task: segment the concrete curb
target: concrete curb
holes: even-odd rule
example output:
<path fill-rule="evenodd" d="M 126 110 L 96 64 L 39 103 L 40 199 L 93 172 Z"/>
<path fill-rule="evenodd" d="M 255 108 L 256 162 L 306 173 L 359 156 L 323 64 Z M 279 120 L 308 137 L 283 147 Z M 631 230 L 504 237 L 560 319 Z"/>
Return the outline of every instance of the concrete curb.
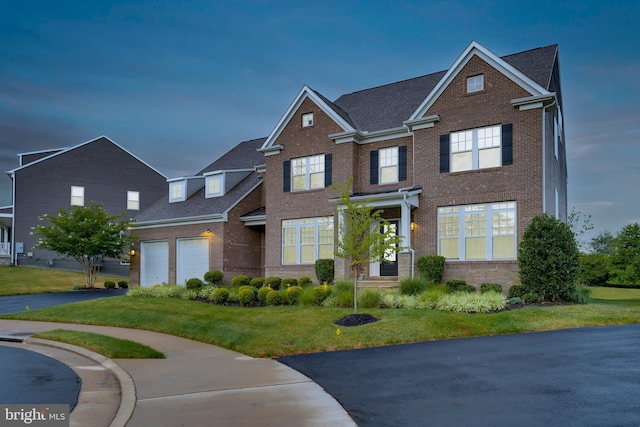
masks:
<path fill-rule="evenodd" d="M 136 390 L 134 382 L 128 373 L 118 365 L 111 359 L 82 347 L 60 342 L 29 337 L 23 342 L 64 349 L 75 353 L 92 360 L 112 372 L 120 382 L 121 398 L 118 410 L 109 427 L 124 427 L 132 415 L 136 405 Z"/>

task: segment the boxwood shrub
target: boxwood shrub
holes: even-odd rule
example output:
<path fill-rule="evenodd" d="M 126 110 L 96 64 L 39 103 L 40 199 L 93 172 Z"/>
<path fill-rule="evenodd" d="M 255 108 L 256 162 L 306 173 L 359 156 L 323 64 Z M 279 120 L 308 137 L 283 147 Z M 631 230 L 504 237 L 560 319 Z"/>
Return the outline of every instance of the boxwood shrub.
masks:
<path fill-rule="evenodd" d="M 500 284 L 486 283 L 482 283 L 480 287 L 480 292 L 482 293 L 491 292 L 489 291 L 495 292 L 502 293 L 502 287 Z"/>
<path fill-rule="evenodd" d="M 273 290 L 271 287 L 267 286 L 262 286 L 264 287 L 259 288 L 257 293 L 258 299 L 261 303 L 266 303 L 266 297 L 269 292 Z"/>
<path fill-rule="evenodd" d="M 241 286 L 238 291 L 238 300 L 241 305 L 251 305 L 255 298 L 255 292 L 253 287 L 249 286 Z"/>
<path fill-rule="evenodd" d="M 445 283 L 450 292 L 459 292 L 472 293 L 476 291 L 475 287 L 467 284 L 465 280 L 450 280 Z"/>
<path fill-rule="evenodd" d="M 300 297 L 304 291 L 304 289 L 300 286 L 294 285 L 296 286 L 291 286 L 286 289 L 286 291 L 288 298 L 289 302 L 293 305 L 297 305 L 299 301 Z"/>
<path fill-rule="evenodd" d="M 211 294 L 210 298 L 214 303 L 219 304 L 223 304 L 228 301 L 229 295 L 229 290 L 225 288 L 218 288 Z"/>
<path fill-rule="evenodd" d="M 232 279 L 231 284 L 233 287 L 237 287 L 246 286 L 250 285 L 250 280 L 248 276 L 244 275 L 237 275 Z"/>
<path fill-rule="evenodd" d="M 320 285 L 314 288 L 313 291 L 314 296 L 315 304 L 320 305 L 323 303 L 326 298 L 330 295 L 332 291 L 330 287 L 329 286 L 325 284 L 326 285 Z"/>
<path fill-rule="evenodd" d="M 281 281 L 281 285 L 284 289 L 285 288 L 292 286 L 296 286 L 298 283 L 297 279 L 291 278 L 283 278 Z"/>
<path fill-rule="evenodd" d="M 118 287 L 121 289 L 127 289 L 128 287 L 128 282 L 123 280 L 122 281 L 118 281 Z"/>
<path fill-rule="evenodd" d="M 116 285 L 116 283 L 112 281 L 105 281 L 104 284 L 104 288 L 107 289 L 115 289 Z"/>
<path fill-rule="evenodd" d="M 433 255 L 426 255 L 418 258 L 417 263 L 417 267 L 420 275 L 428 280 L 432 281 L 437 284 L 441 283 L 443 277 L 445 265 L 445 257 L 441 256 Z"/>
<path fill-rule="evenodd" d="M 321 284 L 327 283 L 329 285 L 333 283 L 334 279 L 334 259 L 318 259 L 315 263 L 315 272 L 318 279 Z"/>
<path fill-rule="evenodd" d="M 312 281 L 310 277 L 306 276 L 301 276 L 298 280 L 298 285 L 303 287 L 312 284 Z"/>
<path fill-rule="evenodd" d="M 274 290 L 278 290 L 280 287 L 281 283 L 281 279 L 278 277 L 269 277 L 265 279 L 264 284 L 266 286 L 268 286 Z"/>
<path fill-rule="evenodd" d="M 187 280 L 186 284 L 186 288 L 189 290 L 198 290 L 202 288 L 204 284 L 203 281 L 198 278 L 191 278 Z"/>
<path fill-rule="evenodd" d="M 267 293 L 266 298 L 266 303 L 269 305 L 275 306 L 283 304 L 282 303 L 282 298 L 280 293 L 276 290 L 272 290 Z"/>
<path fill-rule="evenodd" d="M 261 288 L 264 284 L 264 279 L 259 277 L 256 277 L 250 280 L 250 286 L 252 286 L 256 288 Z"/>
<path fill-rule="evenodd" d="M 204 275 L 204 279 L 209 285 L 220 284 L 222 281 L 224 276 L 222 272 L 218 270 L 213 270 L 206 272 Z"/>

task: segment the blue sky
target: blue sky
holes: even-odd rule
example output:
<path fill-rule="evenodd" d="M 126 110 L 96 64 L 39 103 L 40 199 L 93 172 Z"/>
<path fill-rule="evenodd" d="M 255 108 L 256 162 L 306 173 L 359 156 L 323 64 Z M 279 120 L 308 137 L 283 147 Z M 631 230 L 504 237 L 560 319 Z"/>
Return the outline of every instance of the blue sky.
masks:
<path fill-rule="evenodd" d="M 17 153 L 76 145 L 104 134 L 171 178 L 197 172 L 240 141 L 267 136 L 305 83 L 332 100 L 342 94 L 447 69 L 473 39 L 500 56 L 555 43 L 559 44 L 569 171 L 569 206 L 590 217 L 596 232 L 607 229 L 615 233 L 626 224 L 640 221 L 640 3 L 634 0 L 604 2 L 586 1 L 344 1 L 302 2 L 168 1 L 25 1 L 7 3 L 0 11 L 0 170 L 5 171 L 17 167 Z M 11 204 L 10 179 L 0 179 L 0 206 Z"/>

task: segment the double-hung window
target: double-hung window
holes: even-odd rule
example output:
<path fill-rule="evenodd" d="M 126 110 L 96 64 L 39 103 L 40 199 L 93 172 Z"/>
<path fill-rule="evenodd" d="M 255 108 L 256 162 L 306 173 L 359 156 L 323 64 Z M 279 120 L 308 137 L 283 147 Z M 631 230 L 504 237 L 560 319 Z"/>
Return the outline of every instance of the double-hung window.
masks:
<path fill-rule="evenodd" d="M 399 167 L 398 147 L 390 147 L 390 148 L 379 149 L 379 183 L 381 184 L 398 183 L 398 165 Z"/>
<path fill-rule="evenodd" d="M 451 149 L 451 164 L 450 171 L 455 172 L 480 169 L 486 168 L 497 167 L 502 164 L 501 151 L 501 126 L 488 127 L 456 132 L 450 134 Z"/>
<path fill-rule="evenodd" d="M 186 194 L 186 180 L 177 180 L 179 181 L 170 182 L 169 187 L 169 199 L 170 203 L 184 201 Z"/>
<path fill-rule="evenodd" d="M 224 173 L 220 173 L 212 175 L 206 177 L 205 185 L 206 189 L 206 198 L 219 197 L 224 195 Z"/>
<path fill-rule="evenodd" d="M 317 217 L 315 218 L 307 218 L 287 220 L 282 220 L 282 264 L 312 264 L 318 259 L 333 258 L 334 242 L 334 228 L 333 217 Z"/>
<path fill-rule="evenodd" d="M 140 195 L 138 191 L 127 191 L 127 209 L 130 210 L 139 210 L 140 208 Z"/>
<path fill-rule="evenodd" d="M 84 187 L 78 186 L 71 186 L 71 206 L 84 206 Z"/>
<path fill-rule="evenodd" d="M 516 259 L 516 202 L 502 202 L 498 203 L 444 207 L 438 208 L 438 254 L 452 260 L 511 260 Z"/>
<path fill-rule="evenodd" d="M 291 169 L 292 191 L 300 191 L 320 188 L 324 188 L 325 184 L 325 155 L 317 155 L 308 157 L 293 159 L 291 161 Z"/>

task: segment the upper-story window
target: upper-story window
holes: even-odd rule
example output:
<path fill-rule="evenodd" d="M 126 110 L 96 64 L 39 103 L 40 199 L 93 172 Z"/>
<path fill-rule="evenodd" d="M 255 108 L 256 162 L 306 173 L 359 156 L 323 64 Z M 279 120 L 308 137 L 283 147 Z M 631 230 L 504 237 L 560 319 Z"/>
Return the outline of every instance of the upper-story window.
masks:
<path fill-rule="evenodd" d="M 220 174 L 211 175 L 206 177 L 206 197 L 208 198 L 215 197 L 219 197 L 224 195 L 224 176 L 221 172 Z"/>
<path fill-rule="evenodd" d="M 71 186 L 71 206 L 84 206 L 84 187 L 78 186 Z"/>
<path fill-rule="evenodd" d="M 315 156 L 306 157 L 291 160 L 291 178 L 292 182 L 291 191 L 300 191 L 321 188 L 325 187 L 325 155 L 317 155 Z"/>
<path fill-rule="evenodd" d="M 140 195 L 138 191 L 127 191 L 127 209 L 130 210 L 139 210 L 140 208 Z"/>
<path fill-rule="evenodd" d="M 484 77 L 481 73 L 481 75 L 472 76 L 467 78 L 467 93 L 471 93 L 480 91 L 484 90 Z"/>
<path fill-rule="evenodd" d="M 180 181 L 170 182 L 169 187 L 169 199 L 170 203 L 184 201 L 186 193 L 186 181 L 182 180 Z"/>
<path fill-rule="evenodd" d="M 379 184 L 386 184 L 398 182 L 398 168 L 399 164 L 398 147 L 390 147 L 390 148 L 379 149 Z"/>
<path fill-rule="evenodd" d="M 302 127 L 308 127 L 313 125 L 314 123 L 314 117 L 313 113 L 307 113 L 302 115 Z"/>
<path fill-rule="evenodd" d="M 451 133 L 451 172 L 455 172 L 501 166 L 501 126 L 493 126 L 491 127 L 483 128 Z"/>

